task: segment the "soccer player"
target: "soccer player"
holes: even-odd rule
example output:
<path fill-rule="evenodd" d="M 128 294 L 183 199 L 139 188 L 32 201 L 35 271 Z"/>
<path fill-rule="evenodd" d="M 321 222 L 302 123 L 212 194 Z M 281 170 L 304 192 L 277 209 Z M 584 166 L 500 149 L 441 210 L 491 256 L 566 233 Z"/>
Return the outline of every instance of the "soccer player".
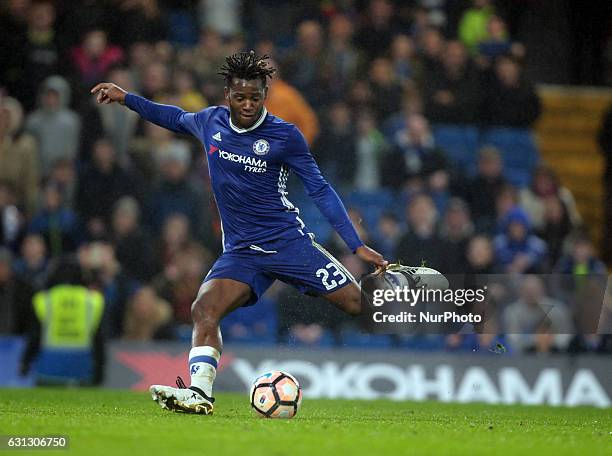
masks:
<path fill-rule="evenodd" d="M 100 104 L 121 103 L 139 114 L 145 119 L 175 132 L 193 135 L 201 141 L 205 148 L 213 190 L 220 216 L 223 234 L 223 252 L 205 278 L 192 307 L 194 327 L 189 360 L 191 386 L 187 389 L 180 378 L 176 388 L 154 384 L 150 389 L 153 397 L 163 408 L 193 413 L 210 414 L 213 410 L 212 388 L 222 348 L 222 339 L 218 323 L 224 316 L 241 306 L 254 304 L 276 279 L 289 283 L 305 293 L 322 295 L 343 311 L 355 316 L 361 312 L 361 293 L 359 285 L 342 264 L 317 243 L 300 218 L 299 210 L 288 200 L 286 186 L 289 170 L 295 172 L 304 184 L 310 197 L 353 252 L 364 261 L 374 265 L 380 273 L 388 264 L 381 254 L 364 244 L 355 230 L 339 197 L 321 174 L 300 131 L 293 125 L 268 113 L 264 105 L 267 93 L 267 82 L 276 70 L 267 63 L 267 56 L 260 57 L 251 51 L 228 56 L 219 74 L 225 78 L 225 98 L 229 106 L 210 107 L 196 113 L 186 112 L 177 107 L 158 104 L 126 91 L 112 83 L 100 83 L 91 90 Z"/>

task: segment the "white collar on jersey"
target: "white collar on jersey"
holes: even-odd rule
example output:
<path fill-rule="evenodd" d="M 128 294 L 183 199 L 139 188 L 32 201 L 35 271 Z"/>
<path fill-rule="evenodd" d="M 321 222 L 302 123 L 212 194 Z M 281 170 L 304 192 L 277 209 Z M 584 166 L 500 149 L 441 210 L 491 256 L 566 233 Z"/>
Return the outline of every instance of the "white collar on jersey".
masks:
<path fill-rule="evenodd" d="M 262 113 L 260 117 L 251 127 L 247 128 L 241 128 L 234 125 L 231 119 L 231 112 L 229 115 L 229 122 L 230 126 L 235 132 L 240 133 L 245 133 L 251 131 L 255 129 L 261 125 L 265 119 L 267 115 L 267 110 L 264 106 Z"/>

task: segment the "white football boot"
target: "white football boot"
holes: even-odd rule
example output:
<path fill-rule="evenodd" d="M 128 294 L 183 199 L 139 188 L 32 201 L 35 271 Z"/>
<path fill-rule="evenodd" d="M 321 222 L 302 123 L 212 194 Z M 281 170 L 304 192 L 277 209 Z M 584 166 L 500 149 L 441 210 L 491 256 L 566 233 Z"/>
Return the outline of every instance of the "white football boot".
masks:
<path fill-rule="evenodd" d="M 182 379 L 178 376 L 177 381 L 177 388 L 173 387 L 161 385 L 152 385 L 149 389 L 153 400 L 157 402 L 163 409 L 188 413 L 209 415 L 213 414 L 213 408 L 214 398 L 208 396 L 200 389 L 196 387 L 186 387 Z"/>
<path fill-rule="evenodd" d="M 436 289 L 445 290 L 449 288 L 449 283 L 447 278 L 437 270 L 423 266 L 415 267 L 402 265 L 398 263 L 388 265 L 386 269 L 384 279 L 388 286 L 408 286 L 409 288 L 424 287 L 432 289 Z"/>

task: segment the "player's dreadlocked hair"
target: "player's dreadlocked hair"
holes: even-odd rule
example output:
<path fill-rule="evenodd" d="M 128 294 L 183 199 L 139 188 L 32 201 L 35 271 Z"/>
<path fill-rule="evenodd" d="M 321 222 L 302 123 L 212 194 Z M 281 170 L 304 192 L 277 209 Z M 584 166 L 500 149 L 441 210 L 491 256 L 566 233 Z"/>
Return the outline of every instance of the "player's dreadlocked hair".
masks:
<path fill-rule="evenodd" d="M 257 79 L 261 79 L 265 86 L 267 83 L 267 77 L 271 78 L 276 69 L 272 67 L 268 66 L 268 55 L 259 56 L 252 50 L 251 51 L 236 53 L 227 57 L 224 65 L 219 69 L 221 70 L 218 74 L 224 76 L 225 81 L 228 86 L 234 78 L 249 80 Z"/>

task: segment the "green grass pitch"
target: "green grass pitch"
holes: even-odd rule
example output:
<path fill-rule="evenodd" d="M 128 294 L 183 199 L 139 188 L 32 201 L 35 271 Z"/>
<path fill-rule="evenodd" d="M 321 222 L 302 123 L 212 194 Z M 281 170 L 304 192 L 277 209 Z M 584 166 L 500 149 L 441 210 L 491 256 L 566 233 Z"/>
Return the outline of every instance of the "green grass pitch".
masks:
<path fill-rule="evenodd" d="M 59 454 L 116 456 L 123 455 L 209 455 L 213 456 L 236 455 L 315 455 L 338 456 L 349 455 L 458 454 L 532 454 L 545 455 L 582 454 L 587 455 L 612 454 L 612 413 L 609 409 L 520 406 L 494 406 L 483 404 L 453 404 L 376 401 L 310 400 L 306 397 L 296 418 L 289 420 L 258 419 L 250 410 L 246 394 L 218 394 L 214 416 L 195 416 L 164 411 L 144 393 L 90 389 L 0 389 L 0 435 L 67 435 L 70 439 L 70 450 L 0 451 L 0 454 Z"/>

